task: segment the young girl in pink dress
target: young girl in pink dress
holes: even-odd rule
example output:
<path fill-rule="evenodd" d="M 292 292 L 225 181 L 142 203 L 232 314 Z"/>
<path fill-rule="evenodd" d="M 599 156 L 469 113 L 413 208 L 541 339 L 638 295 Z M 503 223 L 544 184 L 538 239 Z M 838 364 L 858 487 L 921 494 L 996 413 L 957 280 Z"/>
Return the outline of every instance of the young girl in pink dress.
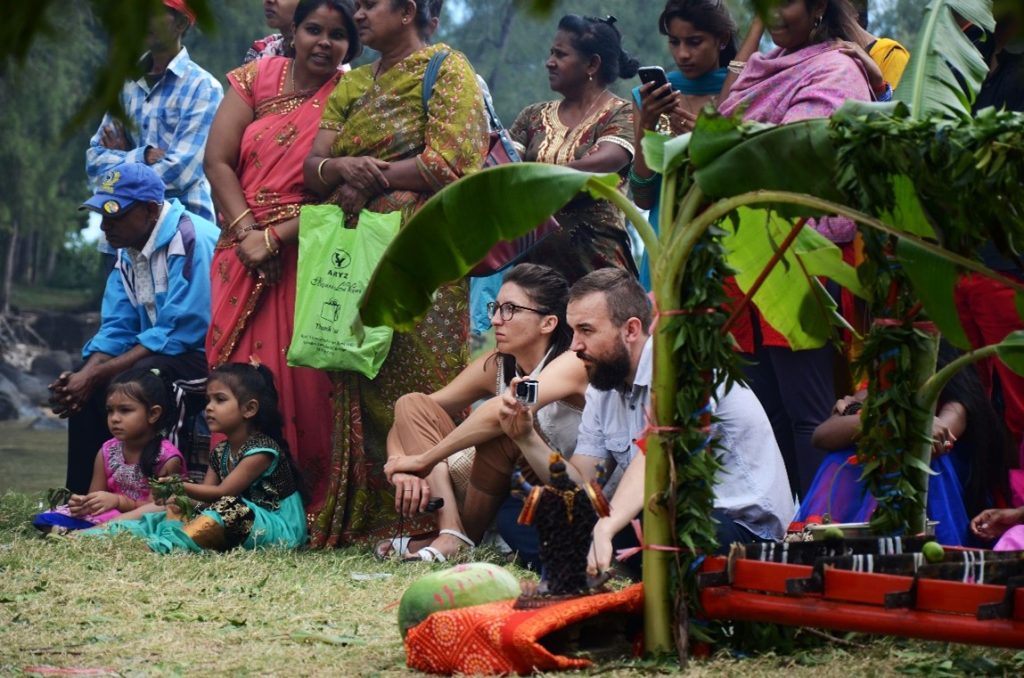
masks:
<path fill-rule="evenodd" d="M 89 492 L 83 495 L 73 494 L 67 504 L 35 516 L 32 524 L 44 532 L 63 532 L 90 528 L 108 521 L 136 517 L 149 510 L 161 510 L 150 499 L 148 479 L 185 473 L 185 463 L 182 453 L 161 435 L 161 427 L 171 411 L 171 399 L 166 386 L 159 376 L 146 369 L 131 369 L 117 376 L 109 386 L 106 403 L 108 426 L 114 437 L 103 444 L 96 458 Z"/>

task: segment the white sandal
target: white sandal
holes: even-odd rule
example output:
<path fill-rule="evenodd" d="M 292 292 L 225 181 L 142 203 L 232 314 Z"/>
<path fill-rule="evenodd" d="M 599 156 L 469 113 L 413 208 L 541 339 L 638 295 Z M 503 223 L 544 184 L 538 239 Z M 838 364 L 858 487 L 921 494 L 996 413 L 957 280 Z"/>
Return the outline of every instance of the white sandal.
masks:
<path fill-rule="evenodd" d="M 408 554 L 410 557 L 403 558 L 403 562 L 447 562 L 448 557 L 432 545 L 421 547 L 416 553 Z M 466 535 L 459 531 L 445 528 L 438 531 L 439 536 L 445 534 L 455 537 L 467 545 L 470 549 L 475 548 L 476 544 Z"/>
<path fill-rule="evenodd" d="M 440 529 L 438 533 L 440 535 L 449 535 L 458 539 L 467 545 L 471 549 L 475 548 L 476 544 L 465 534 L 457 530 L 450 529 L 444 528 L 446 529 Z"/>
<path fill-rule="evenodd" d="M 377 543 L 374 549 L 374 555 L 378 560 L 385 561 L 396 557 L 401 558 L 409 554 L 408 547 L 412 539 L 410 536 L 403 536 L 394 538 L 389 540 L 385 539 Z"/>

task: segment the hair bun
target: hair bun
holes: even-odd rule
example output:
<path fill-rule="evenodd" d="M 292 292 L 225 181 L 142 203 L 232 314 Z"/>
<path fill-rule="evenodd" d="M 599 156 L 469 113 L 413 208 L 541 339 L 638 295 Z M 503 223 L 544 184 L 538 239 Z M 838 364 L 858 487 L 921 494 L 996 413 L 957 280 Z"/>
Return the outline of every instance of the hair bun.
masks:
<path fill-rule="evenodd" d="M 604 20 L 604 22 L 608 24 L 609 26 L 613 26 L 617 22 L 617 18 L 613 15 L 609 14 Z"/>

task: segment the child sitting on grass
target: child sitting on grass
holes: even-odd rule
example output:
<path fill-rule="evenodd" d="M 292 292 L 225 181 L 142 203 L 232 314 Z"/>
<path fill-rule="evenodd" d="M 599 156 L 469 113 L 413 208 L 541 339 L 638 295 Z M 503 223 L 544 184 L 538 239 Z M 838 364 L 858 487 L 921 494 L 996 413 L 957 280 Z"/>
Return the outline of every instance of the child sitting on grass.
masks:
<path fill-rule="evenodd" d="M 210 467 L 202 484 L 182 483 L 184 492 L 190 500 L 209 505 L 187 524 L 175 502 L 166 501 L 166 512 L 148 514 L 136 521 L 126 521 L 110 526 L 110 532 L 127 531 L 145 539 L 151 550 L 164 553 L 180 550 L 199 552 L 204 549 L 225 550 L 240 546 L 249 550 L 270 545 L 296 549 L 307 541 L 307 524 L 297 480 L 282 432 L 282 416 L 278 409 L 278 397 L 271 372 L 265 367 L 230 362 L 214 370 L 208 379 L 206 417 L 211 433 L 222 433 L 227 438 L 211 452 Z"/>
<path fill-rule="evenodd" d="M 153 477 L 182 474 L 186 465 L 182 453 L 162 435 L 161 428 L 172 411 L 170 394 L 163 380 L 149 369 L 130 369 L 115 377 L 108 388 L 106 400 L 107 424 L 113 438 L 105 442 L 96 456 L 89 492 L 83 495 L 72 494 L 67 504 L 36 515 L 32 525 L 45 532 L 64 533 L 68 531 L 86 529 L 113 520 L 139 517 L 145 512 L 160 509 L 151 502 L 148 480 Z"/>

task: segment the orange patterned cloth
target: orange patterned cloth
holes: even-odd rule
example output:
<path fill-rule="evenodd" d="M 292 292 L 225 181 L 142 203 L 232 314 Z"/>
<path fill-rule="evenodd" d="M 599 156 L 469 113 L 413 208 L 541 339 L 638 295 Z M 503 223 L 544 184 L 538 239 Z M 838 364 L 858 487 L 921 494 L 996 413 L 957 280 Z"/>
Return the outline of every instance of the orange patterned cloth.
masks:
<path fill-rule="evenodd" d="M 514 673 L 524 675 L 539 671 L 583 669 L 592 664 L 591 660 L 555 655 L 538 642 L 549 634 L 583 620 L 609 613 L 641 614 L 643 605 L 643 584 L 636 584 L 619 592 L 586 596 L 534 610 L 515 610 L 513 600 L 433 613 L 428 618 L 408 632 L 405 641 L 408 667 L 428 673 L 444 675 L 461 674 L 481 674 L 488 675 Z"/>

